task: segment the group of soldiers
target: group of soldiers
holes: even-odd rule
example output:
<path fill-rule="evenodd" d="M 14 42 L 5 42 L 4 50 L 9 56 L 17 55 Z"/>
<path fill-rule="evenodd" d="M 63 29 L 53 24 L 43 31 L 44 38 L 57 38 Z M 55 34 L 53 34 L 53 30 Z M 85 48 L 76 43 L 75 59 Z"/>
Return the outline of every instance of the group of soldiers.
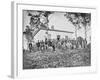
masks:
<path fill-rule="evenodd" d="M 38 40 L 37 44 L 36 42 L 37 49 L 42 51 L 45 50 L 46 50 L 50 47 L 52 47 L 53 51 L 55 51 L 55 45 L 54 45 L 52 40 L 47 40 L 47 37 L 44 42 L 43 40 L 41 41 Z"/>
<path fill-rule="evenodd" d="M 64 50 L 69 49 L 74 49 L 81 48 L 85 48 L 85 42 L 86 44 L 85 40 L 81 39 L 83 40 L 77 39 L 79 40 L 72 40 L 58 39 L 49 39 L 45 38 L 44 42 L 43 40 L 39 41 L 39 40 L 34 44 L 36 45 L 32 45 L 32 43 L 29 43 L 29 51 L 31 52 L 32 51 L 32 47 L 36 46 L 35 47 L 37 48 L 34 48 L 38 50 L 36 51 L 44 51 L 50 49 L 48 48 L 52 48 L 52 51 L 55 51 L 57 49 L 66 49 Z"/>

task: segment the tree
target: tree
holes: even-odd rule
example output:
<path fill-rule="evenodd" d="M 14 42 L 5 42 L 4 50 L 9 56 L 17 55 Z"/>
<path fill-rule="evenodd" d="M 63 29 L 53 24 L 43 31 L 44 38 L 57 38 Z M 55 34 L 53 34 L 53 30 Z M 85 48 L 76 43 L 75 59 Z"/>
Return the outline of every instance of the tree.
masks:
<path fill-rule="evenodd" d="M 85 40 L 87 40 L 87 28 L 90 27 L 91 21 L 91 14 L 89 13 L 81 13 L 79 17 L 80 22 L 83 26 L 85 30 Z"/>
<path fill-rule="evenodd" d="M 32 42 L 34 38 L 34 36 L 37 32 L 38 34 L 38 31 L 42 28 L 48 28 L 48 24 L 49 20 L 48 21 L 48 16 L 54 12 L 48 11 L 35 11 L 29 10 L 27 11 L 28 15 L 26 15 L 30 17 L 30 22 L 29 23 L 30 25 L 29 26 L 25 26 L 26 28 L 24 32 L 22 33 L 26 35 L 26 38 L 28 42 Z"/>
<path fill-rule="evenodd" d="M 31 30 L 27 24 L 25 31 L 24 30 L 23 35 L 25 35 L 26 39 L 27 39 L 28 43 L 31 42 L 31 41 L 33 38 Z"/>
<path fill-rule="evenodd" d="M 81 28 L 82 27 L 84 27 L 84 29 L 85 33 L 84 31 L 85 36 L 85 40 L 87 43 L 87 27 L 90 27 L 91 21 L 91 14 L 89 13 L 76 13 L 66 12 L 65 17 L 66 15 L 66 17 L 75 27 L 75 35 L 77 40 L 77 30 Z M 82 25 L 82 26 L 81 27 L 81 25 Z"/>
<path fill-rule="evenodd" d="M 76 13 L 66 12 L 66 14 L 64 15 L 68 20 L 70 22 L 75 26 L 75 37 L 77 40 L 77 30 L 81 28 L 79 24 L 80 24 L 79 21 L 78 17 L 79 13 Z"/>

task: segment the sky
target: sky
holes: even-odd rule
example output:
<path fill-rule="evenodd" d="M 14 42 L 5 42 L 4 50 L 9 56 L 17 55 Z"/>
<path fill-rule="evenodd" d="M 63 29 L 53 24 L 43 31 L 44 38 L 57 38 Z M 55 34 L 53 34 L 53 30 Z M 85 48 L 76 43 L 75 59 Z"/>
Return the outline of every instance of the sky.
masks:
<path fill-rule="evenodd" d="M 68 31 L 75 32 L 75 26 L 67 20 L 67 18 L 63 15 L 66 13 L 62 12 L 55 12 L 52 14 L 50 14 L 48 20 L 49 18 L 49 23 L 48 24 L 50 29 L 53 24 L 54 28 L 54 29 Z M 49 35 L 50 33 L 51 35 L 52 40 L 54 38 L 56 38 L 56 35 L 61 35 L 61 38 L 65 38 L 65 36 L 68 36 L 70 38 L 75 38 L 75 33 L 71 34 L 72 33 L 57 32 L 52 31 L 48 31 Z M 46 36 L 45 32 L 47 31 L 43 30 L 40 30 L 36 35 L 34 38 L 35 42 L 38 40 L 44 40 Z M 25 26 L 28 25 L 29 25 L 29 21 L 30 17 L 28 16 L 27 15 L 27 11 L 24 11 L 24 20 L 23 18 L 24 22 L 24 28 L 25 30 Z M 77 35 L 78 36 L 80 36 L 84 38 L 84 28 L 80 28 L 82 29 L 78 30 Z M 90 37 L 90 31 L 88 31 L 87 36 L 88 34 L 88 39 L 87 39 L 89 43 Z"/>

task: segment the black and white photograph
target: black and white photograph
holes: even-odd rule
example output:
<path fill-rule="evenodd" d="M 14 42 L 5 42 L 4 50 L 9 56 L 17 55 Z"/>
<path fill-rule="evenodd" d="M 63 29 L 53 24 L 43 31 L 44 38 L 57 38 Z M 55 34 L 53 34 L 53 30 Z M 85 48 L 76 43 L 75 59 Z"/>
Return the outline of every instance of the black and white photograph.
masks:
<path fill-rule="evenodd" d="M 91 13 L 76 12 L 52 11 L 34 10 L 24 10 L 22 11 L 23 21 L 23 27 L 22 25 L 23 31 L 23 41 L 22 39 L 23 45 L 22 43 L 23 51 L 23 69 L 34 69 L 53 68 L 76 67 L 91 66 Z"/>

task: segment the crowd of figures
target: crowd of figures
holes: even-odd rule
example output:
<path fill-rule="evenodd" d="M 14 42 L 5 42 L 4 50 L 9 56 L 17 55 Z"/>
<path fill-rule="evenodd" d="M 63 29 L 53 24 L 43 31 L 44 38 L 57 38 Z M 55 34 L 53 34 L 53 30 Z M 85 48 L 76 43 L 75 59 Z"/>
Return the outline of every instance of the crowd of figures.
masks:
<path fill-rule="evenodd" d="M 39 41 L 39 40 L 34 44 L 31 43 L 33 42 L 29 43 L 28 47 L 30 52 L 35 51 L 44 51 L 50 49 L 53 51 L 55 51 L 57 49 L 67 50 L 68 49 L 73 49 L 86 48 L 87 46 L 87 41 L 82 38 L 83 37 L 78 37 L 77 40 L 72 39 L 68 40 L 64 39 L 49 39 L 45 38 L 44 42 L 43 40 Z"/>

